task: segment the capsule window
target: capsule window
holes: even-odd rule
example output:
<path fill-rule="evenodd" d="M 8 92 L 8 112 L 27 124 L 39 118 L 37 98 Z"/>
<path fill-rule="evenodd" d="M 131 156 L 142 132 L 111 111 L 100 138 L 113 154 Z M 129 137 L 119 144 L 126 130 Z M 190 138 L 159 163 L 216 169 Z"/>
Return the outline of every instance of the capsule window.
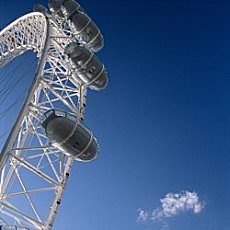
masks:
<path fill-rule="evenodd" d="M 73 146 L 75 149 L 79 149 L 80 145 L 81 144 L 77 141 L 76 140 L 73 144 Z"/>
<path fill-rule="evenodd" d="M 87 33 L 88 36 L 91 36 L 92 35 L 92 31 L 90 30 L 88 30 Z"/>
<path fill-rule="evenodd" d="M 79 142 L 75 141 L 75 145 L 78 145 L 79 147 L 80 143 Z"/>
<path fill-rule="evenodd" d="M 93 74 L 96 69 L 96 67 L 94 66 L 92 66 L 89 71 L 90 74 Z"/>

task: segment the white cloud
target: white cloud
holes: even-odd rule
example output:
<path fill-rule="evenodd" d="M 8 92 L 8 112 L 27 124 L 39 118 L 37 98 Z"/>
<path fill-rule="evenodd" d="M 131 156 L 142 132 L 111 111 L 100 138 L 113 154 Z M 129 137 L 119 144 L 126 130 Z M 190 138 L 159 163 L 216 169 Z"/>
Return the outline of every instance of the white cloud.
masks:
<path fill-rule="evenodd" d="M 144 221 L 144 222 L 148 220 L 149 218 L 149 213 L 148 212 L 141 209 L 137 210 L 139 211 L 139 214 L 137 220 L 139 222 Z"/>
<path fill-rule="evenodd" d="M 204 202 L 201 202 L 196 192 L 185 191 L 180 193 L 174 193 L 176 194 L 170 193 L 166 194 L 166 196 L 160 200 L 162 206 L 151 211 L 147 211 L 142 209 L 138 209 L 139 213 L 137 220 L 139 222 L 145 222 L 149 220 L 155 221 L 159 221 L 168 218 L 175 216 L 183 212 L 190 211 L 191 211 L 195 214 L 199 214 L 202 210 L 204 207 Z"/>

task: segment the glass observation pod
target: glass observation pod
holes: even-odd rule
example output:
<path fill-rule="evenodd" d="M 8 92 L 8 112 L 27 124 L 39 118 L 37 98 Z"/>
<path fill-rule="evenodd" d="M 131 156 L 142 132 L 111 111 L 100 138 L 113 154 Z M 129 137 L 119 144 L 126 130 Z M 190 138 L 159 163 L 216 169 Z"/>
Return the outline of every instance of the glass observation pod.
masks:
<path fill-rule="evenodd" d="M 92 131 L 85 126 L 77 117 L 65 111 L 57 110 L 52 109 L 46 112 L 43 116 L 42 121 L 42 125 L 45 129 L 46 135 L 51 141 L 54 146 L 63 151 L 66 155 L 71 156 L 76 160 L 87 162 L 94 160 L 97 156 L 99 151 L 99 146 L 97 140 L 93 135 Z"/>
<path fill-rule="evenodd" d="M 95 90 L 99 90 L 104 89 L 107 85 L 108 81 L 107 72 L 104 66 L 94 54 L 87 49 L 81 46 L 74 42 L 72 42 L 67 45 L 65 49 L 65 53 L 70 59 L 73 65 L 76 69 L 76 73 L 79 78 L 90 88 Z"/>
<path fill-rule="evenodd" d="M 61 1 L 59 0 L 48 0 L 48 5 L 51 13 L 57 15 L 62 18 L 64 18 L 64 14 L 62 13 L 61 6 Z"/>
<path fill-rule="evenodd" d="M 48 13 L 47 9 L 42 5 L 40 4 L 35 4 L 33 8 L 34 13 L 35 12 L 39 12 L 45 15 L 49 14 Z"/>
<path fill-rule="evenodd" d="M 102 35 L 99 29 L 95 23 L 93 21 L 85 12 L 81 7 L 80 4 L 73 0 L 63 0 L 62 2 L 57 0 L 49 0 L 49 7 L 51 12 L 60 16 L 60 17 L 64 17 L 70 21 L 74 27 L 75 31 L 75 35 L 79 42 L 86 46 L 86 47 L 94 52 L 96 52 L 100 50 L 104 45 L 104 40 Z"/>

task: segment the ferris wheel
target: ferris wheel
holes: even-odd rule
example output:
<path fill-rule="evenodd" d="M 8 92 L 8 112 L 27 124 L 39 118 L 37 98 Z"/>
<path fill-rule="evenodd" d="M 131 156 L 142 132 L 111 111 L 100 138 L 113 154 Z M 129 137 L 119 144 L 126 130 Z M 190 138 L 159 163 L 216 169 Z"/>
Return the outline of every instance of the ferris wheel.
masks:
<path fill-rule="evenodd" d="M 34 11 L 16 20 L 0 32 L 0 67 L 4 66 L 12 60 L 27 51 L 32 50 L 36 52 L 39 61 L 35 76 L 26 98 L 8 137 L 0 155 L 0 229 L 23 230 L 27 229 L 46 230 L 52 229 L 55 218 L 58 211 L 74 160 L 85 162 L 93 161 L 97 156 L 99 149 L 97 140 L 92 132 L 83 122 L 87 96 L 87 89 L 100 90 L 105 88 L 107 84 L 107 72 L 104 66 L 94 54 L 103 47 L 103 38 L 99 29 L 78 3 L 73 0 L 48 0 L 49 10 L 40 4 L 34 5 Z"/>

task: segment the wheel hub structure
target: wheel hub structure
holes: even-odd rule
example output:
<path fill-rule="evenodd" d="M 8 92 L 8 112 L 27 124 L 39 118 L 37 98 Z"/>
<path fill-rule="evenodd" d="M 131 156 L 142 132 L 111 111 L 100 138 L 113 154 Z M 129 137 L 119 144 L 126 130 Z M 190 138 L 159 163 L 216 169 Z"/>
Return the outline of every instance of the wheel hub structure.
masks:
<path fill-rule="evenodd" d="M 0 155 L 0 225 L 20 227 L 23 229 L 28 229 L 45 230 L 52 229 L 54 220 L 58 211 L 71 169 L 74 160 L 82 160 L 78 155 L 74 157 L 67 153 L 61 148 L 57 147 L 47 135 L 42 124 L 45 114 L 49 111 L 59 109 L 83 122 L 87 95 L 87 90 L 94 81 L 98 80 L 99 75 L 93 78 L 88 82 L 80 77 L 79 71 L 87 74 L 83 76 L 94 76 L 92 75 L 87 75 L 88 66 L 94 56 L 94 50 L 89 47 L 89 43 L 83 41 L 76 32 L 76 27 L 71 19 L 70 15 L 64 15 L 65 11 L 63 5 L 69 3 L 77 5 L 76 1 L 64 0 L 62 3 L 57 1 L 48 1 L 51 6 L 57 3 L 59 7 L 57 11 L 50 6 L 50 11 L 40 5 L 37 7 L 39 12 L 33 12 L 21 17 L 12 23 L 0 32 L 0 67 L 2 67 L 21 54 L 29 50 L 36 52 L 38 59 L 37 71 L 27 96 Z M 89 51 L 91 55 L 83 64 L 81 67 L 74 65 L 73 60 L 64 52 L 69 43 L 75 43 L 80 47 Z M 72 11 L 78 15 L 86 13 L 75 7 Z M 81 60 L 81 54 L 77 61 Z M 63 14 L 59 15 L 62 9 Z M 92 141 L 92 134 L 89 139 Z M 92 74 L 92 65 L 90 70 Z M 63 141 L 67 142 L 68 138 Z"/>

